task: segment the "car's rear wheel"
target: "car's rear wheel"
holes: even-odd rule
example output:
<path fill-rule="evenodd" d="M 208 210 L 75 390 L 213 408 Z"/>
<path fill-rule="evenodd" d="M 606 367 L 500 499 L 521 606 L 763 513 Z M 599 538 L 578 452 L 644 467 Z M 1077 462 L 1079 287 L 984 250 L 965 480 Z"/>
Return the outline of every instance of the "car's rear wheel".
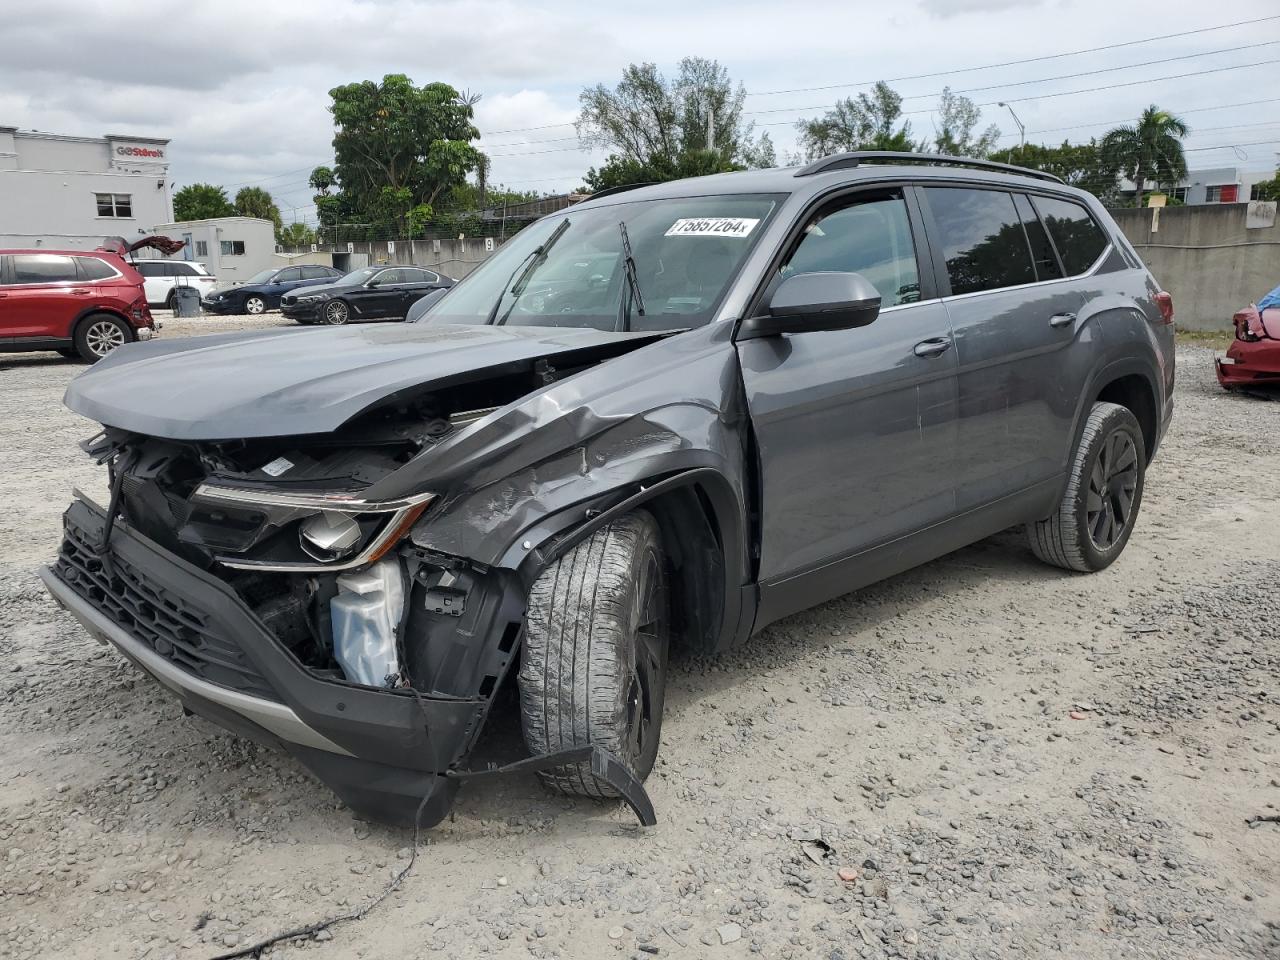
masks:
<path fill-rule="evenodd" d="M 95 314 L 87 318 L 77 327 L 74 339 L 77 353 L 82 358 L 90 362 L 94 362 L 106 356 L 114 350 L 135 338 L 132 330 L 121 319 L 105 314 Z"/>
<path fill-rule="evenodd" d="M 350 317 L 349 306 L 343 300 L 333 300 L 324 305 L 322 315 L 324 323 L 331 325 L 342 325 L 347 323 Z"/>
<path fill-rule="evenodd" d="M 636 511 L 610 523 L 554 562 L 535 582 L 529 596 L 519 682 L 523 730 L 527 745 L 535 755 L 596 743 L 609 751 L 641 780 L 652 771 L 660 739 L 670 627 L 666 561 L 656 520 L 646 511 Z M 591 776 L 589 762 L 551 769 L 539 775 L 547 786 L 559 792 L 598 798 L 617 796 L 615 789 Z"/>
<path fill-rule="evenodd" d="M 1122 552 L 1132 532 L 1140 510 L 1145 474 L 1145 447 L 1141 427 L 1131 410 L 1113 403 L 1093 403 L 1072 463 L 1068 485 L 1060 505 L 1050 517 L 1027 525 L 1031 550 L 1044 562 L 1078 572 L 1096 572 L 1110 565 Z"/>
<path fill-rule="evenodd" d="M 252 315 L 260 315 L 266 312 L 266 303 L 263 297 L 255 295 L 248 296 L 244 303 L 244 308 L 246 313 Z"/>

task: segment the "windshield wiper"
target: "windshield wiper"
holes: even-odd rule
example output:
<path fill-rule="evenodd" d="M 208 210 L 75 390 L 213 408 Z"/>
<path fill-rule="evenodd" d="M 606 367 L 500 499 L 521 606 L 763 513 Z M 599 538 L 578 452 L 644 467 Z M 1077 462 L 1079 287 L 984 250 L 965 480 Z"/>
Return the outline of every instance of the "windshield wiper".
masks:
<path fill-rule="evenodd" d="M 634 259 L 627 229 L 625 222 L 620 220 L 618 224 L 622 242 L 623 263 L 631 299 L 635 304 L 639 315 L 644 316 L 645 312 L 643 296 L 640 287 L 636 264 Z M 629 303 L 623 308 L 622 327 L 624 331 L 630 329 L 630 312 Z"/>
<path fill-rule="evenodd" d="M 551 248 L 569 227 L 570 222 L 566 217 L 555 229 L 546 241 L 532 251 L 518 264 L 500 290 L 499 295 L 488 314 L 486 323 L 491 325 L 504 323 L 514 306 L 515 299 L 507 312 L 499 319 L 497 315 L 508 290 L 518 299 L 530 277 L 545 259 Z"/>

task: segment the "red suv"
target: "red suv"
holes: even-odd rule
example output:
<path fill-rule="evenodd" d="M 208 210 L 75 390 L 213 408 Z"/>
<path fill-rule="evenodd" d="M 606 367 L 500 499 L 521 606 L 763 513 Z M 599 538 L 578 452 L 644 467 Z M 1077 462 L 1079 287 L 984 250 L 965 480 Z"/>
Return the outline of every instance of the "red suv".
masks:
<path fill-rule="evenodd" d="M 101 251 L 32 250 L 0 250 L 0 352 L 55 350 L 67 357 L 80 357 L 92 363 L 126 342 L 150 339 L 156 328 L 146 300 L 143 278 L 117 254 Z"/>

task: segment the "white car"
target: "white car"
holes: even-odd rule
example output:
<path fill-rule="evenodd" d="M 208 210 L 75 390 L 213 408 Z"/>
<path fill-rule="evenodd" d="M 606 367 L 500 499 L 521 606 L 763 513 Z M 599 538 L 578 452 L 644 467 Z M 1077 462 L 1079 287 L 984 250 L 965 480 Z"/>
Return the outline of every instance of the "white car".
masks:
<path fill-rule="evenodd" d="M 150 306 L 162 306 L 170 309 L 174 307 L 174 287 L 180 285 L 189 285 L 195 288 L 203 301 L 212 293 L 217 283 L 216 278 L 210 275 L 204 265 L 198 262 L 176 260 L 142 259 L 133 261 L 134 268 L 144 277 L 146 298 Z"/>

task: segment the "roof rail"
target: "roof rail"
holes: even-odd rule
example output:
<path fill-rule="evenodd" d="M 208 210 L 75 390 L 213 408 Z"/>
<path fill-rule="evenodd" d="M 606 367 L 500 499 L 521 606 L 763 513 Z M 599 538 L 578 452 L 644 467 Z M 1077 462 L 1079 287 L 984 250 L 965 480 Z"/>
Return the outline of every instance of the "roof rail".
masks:
<path fill-rule="evenodd" d="M 1065 183 L 1060 177 L 1047 172 L 1019 166 L 980 159 L 921 153 L 885 151 L 855 151 L 831 155 L 815 161 L 797 171 L 793 176 L 802 177 L 838 170 L 855 168 L 865 163 L 916 163 L 938 166 L 957 166 L 1023 175 L 1059 183 Z"/>

